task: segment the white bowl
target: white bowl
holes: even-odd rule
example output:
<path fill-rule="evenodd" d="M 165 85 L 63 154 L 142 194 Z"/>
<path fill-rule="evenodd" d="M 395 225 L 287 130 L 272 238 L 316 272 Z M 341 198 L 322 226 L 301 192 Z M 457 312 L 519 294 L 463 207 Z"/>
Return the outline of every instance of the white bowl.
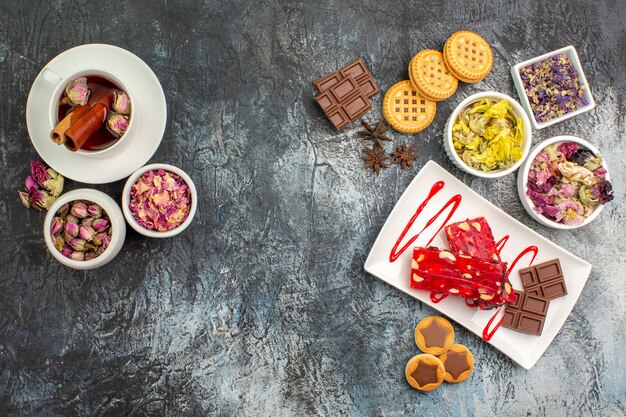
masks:
<path fill-rule="evenodd" d="M 122 196 L 122 208 L 124 216 L 129 225 L 137 232 L 145 236 L 155 238 L 165 238 L 174 236 L 180 233 L 186 229 L 194 218 L 197 208 L 197 191 L 193 182 L 189 176 L 182 170 L 174 166 L 166 164 L 160 164 L 158 163 L 144 166 L 136 171 L 127 179 Z M 149 230 L 139 224 L 135 219 L 130 209 L 130 192 L 132 187 L 139 177 L 148 171 L 160 169 L 171 172 L 180 176 L 189 187 L 191 194 L 191 206 L 189 214 L 186 220 L 176 228 L 162 232 L 153 230 Z"/>
<path fill-rule="evenodd" d="M 524 161 L 529 151 L 532 139 L 531 125 L 528 116 L 518 102 L 509 96 L 498 92 L 489 91 L 474 94 L 468 97 L 461 102 L 452 113 L 447 122 L 444 143 L 446 152 L 454 164 L 463 170 L 476 176 L 487 178 L 495 178 L 504 176 L 516 170 Z M 524 137 L 522 145 L 523 154 L 521 159 L 510 167 L 506 169 L 488 172 L 481 171 L 468 166 L 459 156 L 453 147 L 452 128 L 457 117 L 461 111 L 473 103 L 486 98 L 498 101 L 504 99 L 508 101 L 512 108 L 513 113 L 522 120 L 524 132 Z"/>
<path fill-rule="evenodd" d="M 533 127 L 536 129 L 541 129 L 590 110 L 596 106 L 578 56 L 574 47 L 570 45 L 566 47 L 547 53 L 515 65 L 511 68 L 511 73 L 518 95 L 524 108 L 528 114 Z M 522 82 L 520 74 L 521 69 L 551 57 L 558 54 L 565 54 L 569 56 L 571 62 L 578 74 L 580 83 L 584 88 L 584 97 L 589 103 L 585 106 L 580 107 L 573 111 L 545 122 L 538 122 L 535 118 Z"/>
<path fill-rule="evenodd" d="M 99 191 L 91 189 L 78 189 L 66 193 L 60 196 L 52 205 L 49 209 L 45 218 L 43 227 L 44 239 L 47 247 L 53 257 L 66 266 L 75 269 L 83 270 L 94 269 L 102 266 L 109 262 L 118 254 L 122 247 L 126 236 L 126 226 L 122 212 L 116 202 L 109 196 Z M 50 230 L 53 219 L 60 207 L 75 200 L 84 200 L 99 204 L 109 217 L 112 232 L 110 244 L 104 252 L 96 258 L 90 260 L 80 261 L 74 260 L 66 257 L 57 250 L 52 242 Z"/>
<path fill-rule="evenodd" d="M 582 224 L 578 225 L 567 225 L 554 222 L 533 210 L 535 206 L 526 193 L 528 189 L 527 185 L 529 168 L 538 153 L 542 151 L 545 147 L 555 143 L 566 142 L 574 142 L 589 150 L 596 156 L 600 154 L 599 150 L 587 141 L 583 139 L 573 136 L 564 135 L 550 138 L 541 142 L 534 147 L 526 160 L 518 172 L 517 185 L 519 197 L 524 207 L 530 216 L 543 225 L 556 229 L 562 229 L 566 230 L 579 228 L 588 224 L 596 218 L 600 213 L 604 206 L 601 204 L 595 209 L 593 213 L 584 220 Z M 606 180 L 610 180 L 610 174 L 604 158 L 603 157 L 602 167 L 607 170 Z"/>

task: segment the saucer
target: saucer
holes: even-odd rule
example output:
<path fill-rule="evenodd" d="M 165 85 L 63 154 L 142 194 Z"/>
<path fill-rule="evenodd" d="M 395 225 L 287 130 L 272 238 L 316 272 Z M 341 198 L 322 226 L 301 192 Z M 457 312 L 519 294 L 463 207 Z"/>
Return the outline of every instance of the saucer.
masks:
<path fill-rule="evenodd" d="M 26 110 L 26 118 L 29 135 L 34 146 L 41 157 L 47 164 L 67 178 L 84 183 L 95 184 L 110 183 L 127 177 L 147 162 L 157 149 L 163 137 L 166 125 L 167 111 L 164 92 L 155 74 L 145 62 L 130 52 L 115 46 L 103 44 L 88 44 L 75 47 L 64 52 L 52 59 L 37 76 L 29 93 Z M 99 68 L 116 74 L 121 81 L 133 91 L 133 118 L 136 125 L 130 136 L 125 136 L 118 146 L 100 157 L 71 152 L 64 147 L 56 144 L 50 138 L 50 133 L 53 128 L 49 115 L 49 106 L 55 87 L 41 76 L 45 68 L 62 78 L 82 69 Z"/>

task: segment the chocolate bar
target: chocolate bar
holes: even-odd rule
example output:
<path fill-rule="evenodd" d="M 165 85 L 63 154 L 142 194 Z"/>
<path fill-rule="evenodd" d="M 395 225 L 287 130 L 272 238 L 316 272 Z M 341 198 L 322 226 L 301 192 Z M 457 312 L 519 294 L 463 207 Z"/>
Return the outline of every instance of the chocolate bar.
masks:
<path fill-rule="evenodd" d="M 321 94 L 316 97 L 317 102 L 322 108 L 329 119 L 338 130 L 343 128 L 372 108 L 371 103 L 362 91 L 353 77 L 348 75 Z"/>
<path fill-rule="evenodd" d="M 533 294 L 550 299 L 554 299 L 568 294 L 561 266 L 558 259 L 554 259 L 549 261 L 519 270 L 520 277 L 524 290 L 529 294 Z"/>
<path fill-rule="evenodd" d="M 351 62 L 338 70 L 328 75 L 313 82 L 315 88 L 318 93 L 323 93 L 343 79 L 348 76 L 352 76 L 359 86 L 360 90 L 369 98 L 378 93 L 379 89 L 362 58 L 356 60 Z"/>
<path fill-rule="evenodd" d="M 507 305 L 504 311 L 504 318 L 502 324 L 503 327 L 534 335 L 541 335 L 545 321 L 547 312 L 549 306 L 550 300 L 535 294 L 531 294 L 519 291 L 515 291 L 517 300 Z"/>
<path fill-rule="evenodd" d="M 440 293 L 466 297 L 476 300 L 490 301 L 502 294 L 502 282 L 506 267 L 505 263 L 485 260 L 465 255 L 455 255 L 450 252 L 432 247 L 426 248 L 414 247 L 410 284 L 412 288 L 434 291 Z"/>

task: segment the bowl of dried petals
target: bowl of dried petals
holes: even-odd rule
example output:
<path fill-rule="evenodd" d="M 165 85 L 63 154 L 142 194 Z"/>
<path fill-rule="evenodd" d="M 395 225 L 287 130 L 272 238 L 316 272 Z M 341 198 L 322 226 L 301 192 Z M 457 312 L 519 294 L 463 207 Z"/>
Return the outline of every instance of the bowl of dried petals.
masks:
<path fill-rule="evenodd" d="M 126 226 L 123 215 L 119 207 L 112 198 L 99 191 L 91 189 L 77 189 L 61 195 L 50 207 L 44 221 L 44 240 L 51 254 L 61 263 L 71 268 L 83 270 L 101 267 L 113 259 L 120 251 L 124 243 L 126 232 Z"/>
<path fill-rule="evenodd" d="M 156 238 L 165 238 L 174 236 L 185 230 L 193 220 L 197 207 L 197 192 L 194 184 L 190 177 L 182 170 L 174 166 L 166 164 L 151 164 L 141 168 L 129 177 L 124 188 L 122 198 L 122 209 L 127 222 L 136 231 L 144 236 Z"/>

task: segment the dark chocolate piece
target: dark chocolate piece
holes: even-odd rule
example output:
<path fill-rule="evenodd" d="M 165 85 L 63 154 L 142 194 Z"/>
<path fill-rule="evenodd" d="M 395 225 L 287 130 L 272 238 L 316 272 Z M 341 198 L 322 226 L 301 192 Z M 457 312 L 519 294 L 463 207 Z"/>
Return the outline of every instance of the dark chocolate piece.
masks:
<path fill-rule="evenodd" d="M 568 294 L 561 266 L 558 259 L 554 259 L 549 261 L 519 270 L 520 277 L 525 291 L 529 294 L 535 294 L 550 299 L 554 299 Z"/>
<path fill-rule="evenodd" d="M 517 300 L 507 305 L 504 312 L 504 319 L 502 323 L 503 327 L 534 335 L 541 335 L 550 301 L 549 299 L 538 295 L 515 290 Z"/>
<path fill-rule="evenodd" d="M 337 71 L 327 75 L 313 82 L 315 88 L 318 93 L 323 93 L 335 85 L 340 81 L 348 76 L 352 76 L 359 86 L 365 95 L 365 96 L 369 98 L 378 93 L 379 89 L 362 58 L 356 60 L 349 63 Z"/>
<path fill-rule="evenodd" d="M 337 129 L 341 129 L 347 126 L 351 122 L 357 119 L 373 107 L 352 76 L 349 75 L 331 87 L 326 91 L 316 97 L 317 102 L 322 108 L 329 119 Z"/>

